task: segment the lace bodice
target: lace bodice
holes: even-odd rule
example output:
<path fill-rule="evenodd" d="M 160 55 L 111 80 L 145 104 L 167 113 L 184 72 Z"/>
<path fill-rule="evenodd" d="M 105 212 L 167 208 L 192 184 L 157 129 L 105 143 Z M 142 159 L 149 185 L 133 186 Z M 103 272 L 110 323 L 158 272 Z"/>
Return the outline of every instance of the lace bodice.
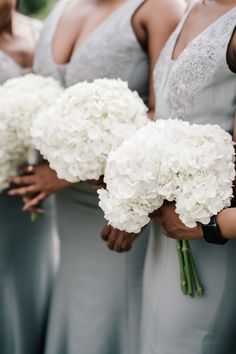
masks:
<path fill-rule="evenodd" d="M 172 59 L 174 48 L 178 37 L 184 25 L 185 21 L 196 1 L 194 1 L 186 13 L 179 25 L 169 39 L 161 54 L 154 71 L 154 77 L 156 93 L 157 109 L 156 117 L 164 119 L 171 118 L 176 118 L 186 119 L 192 122 L 218 124 L 228 131 L 232 129 L 234 113 L 236 109 L 236 75 L 229 70 L 226 58 L 228 45 L 236 24 L 236 7 L 232 9 L 209 26 L 193 40 L 189 44 L 182 52 L 176 60 Z"/>
<path fill-rule="evenodd" d="M 69 63 L 65 65 L 59 65 L 55 63 L 52 53 L 52 41 L 60 18 L 69 0 L 61 0 L 52 14 L 46 21 L 36 53 L 36 57 L 34 67 L 35 72 L 39 73 L 46 76 L 50 75 L 58 79 L 67 87 L 84 80 L 91 81 L 96 78 L 120 78 L 128 82 L 131 89 L 136 90 L 146 101 L 148 93 L 148 59 L 147 55 L 141 48 L 133 31 L 131 23 L 131 19 L 134 12 L 144 0 L 128 0 L 116 10 L 101 24 L 97 28 L 89 37 L 75 52 L 72 56 Z"/>

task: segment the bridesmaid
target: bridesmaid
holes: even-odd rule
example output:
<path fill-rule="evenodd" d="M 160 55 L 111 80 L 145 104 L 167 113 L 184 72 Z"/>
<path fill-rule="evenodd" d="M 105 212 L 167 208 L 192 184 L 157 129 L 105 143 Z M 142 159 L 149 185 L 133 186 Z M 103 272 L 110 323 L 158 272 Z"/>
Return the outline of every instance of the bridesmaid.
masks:
<path fill-rule="evenodd" d="M 51 205 L 49 200 L 45 205 L 46 214 L 43 219 L 33 224 L 29 216 L 21 211 L 23 204 L 20 197 L 13 199 L 6 192 L 0 193 L 0 324 L 0 354 L 40 354 L 43 350 L 52 278 L 54 270 L 54 256 Z M 36 40 L 39 35 L 41 24 L 20 14 L 15 11 L 16 4 L 14 0 L 0 0 L 0 82 L 2 83 L 9 78 L 20 76 L 31 70 L 32 66 Z"/>
<path fill-rule="evenodd" d="M 99 233 L 105 222 L 102 211 L 98 208 L 98 199 L 88 183 L 81 183 L 61 191 L 66 186 L 56 178 L 56 174 L 48 168 L 48 178 L 41 181 L 37 173 L 32 183 L 38 196 L 25 205 L 28 209 L 53 192 L 57 192 L 58 227 L 61 244 L 61 264 L 54 292 L 47 342 L 46 354 L 138 354 L 140 349 L 139 339 L 142 279 L 143 267 L 147 241 L 147 235 L 139 239 L 134 250 L 130 254 L 118 255 L 107 252 L 99 238 Z M 67 87 L 81 81 L 104 77 L 111 78 L 119 78 L 128 81 L 131 90 L 137 90 L 143 99 L 149 106 L 151 116 L 154 110 L 154 95 L 152 87 L 151 72 L 162 47 L 177 24 L 184 8 L 184 3 L 180 0 L 92 0 L 82 1 L 74 0 L 72 1 L 61 1 L 47 21 L 39 43 L 34 67 L 36 72 L 45 75 L 51 75 L 60 80 Z M 20 191 L 27 194 L 27 186 Z M 24 177 L 19 181 L 24 184 Z"/>
<path fill-rule="evenodd" d="M 209 241 L 209 229 L 201 226 L 191 229 L 186 228 L 180 221 L 173 203 L 167 203 L 158 212 L 158 219 L 163 228 L 163 233 L 158 225 L 154 223 L 147 254 L 144 279 L 143 340 L 142 354 L 167 354 L 171 353 L 188 354 L 221 354 L 236 353 L 235 330 L 236 308 L 235 302 L 236 292 L 235 278 L 236 260 L 236 243 L 232 241 L 223 246 L 206 243 L 203 238 Z M 234 115 L 236 107 L 236 1 L 229 0 L 213 1 L 194 1 L 176 30 L 172 35 L 163 50 L 155 69 L 154 75 L 156 84 L 157 118 L 179 117 L 201 124 L 218 124 L 228 131 L 232 132 Z M 183 295 L 179 285 L 179 268 L 175 248 L 175 241 L 171 239 L 190 239 L 195 259 L 205 287 L 205 296 L 194 299 Z M 214 234 L 213 242 L 224 243 L 225 239 L 236 238 L 235 208 L 229 208 L 220 212 L 215 219 L 220 231 Z M 109 240 L 112 231 L 107 227 L 103 232 Z"/>
<path fill-rule="evenodd" d="M 222 245 L 206 243 L 203 237 L 208 238 L 207 227 L 199 226 L 193 229 L 187 229 L 180 221 L 175 211 L 175 205 L 170 203 L 162 207 L 158 216 L 163 227 L 165 236 L 159 226 L 155 223 L 148 248 L 144 279 L 143 344 L 142 354 L 167 354 L 171 353 L 188 354 L 221 354 L 236 353 L 235 329 L 236 313 L 236 285 L 235 280 L 236 258 L 236 243 L 232 241 Z M 229 0 L 193 1 L 193 2 L 180 24 L 170 38 L 162 52 L 154 72 L 156 86 L 157 118 L 165 119 L 169 117 L 177 117 L 187 119 L 192 123 L 209 124 L 218 124 L 226 130 L 232 132 L 234 115 L 236 110 L 236 1 Z M 194 239 L 191 243 L 192 248 L 202 281 L 205 287 L 205 293 L 203 297 L 192 298 L 182 295 L 179 284 L 179 270 L 175 247 L 175 241 L 171 238 Z M 219 214 L 216 221 L 222 229 L 222 215 L 232 216 L 233 210 L 228 209 Z M 228 219 L 228 230 L 224 236 L 229 237 L 234 233 L 229 231 L 230 219 Z M 216 237 L 213 241 L 218 242 Z"/>

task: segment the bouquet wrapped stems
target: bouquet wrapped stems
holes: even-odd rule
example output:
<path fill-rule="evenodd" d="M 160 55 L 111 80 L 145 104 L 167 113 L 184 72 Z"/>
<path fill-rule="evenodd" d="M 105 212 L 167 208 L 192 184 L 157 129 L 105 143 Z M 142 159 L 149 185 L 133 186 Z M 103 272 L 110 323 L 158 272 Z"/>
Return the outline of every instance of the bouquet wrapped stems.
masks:
<path fill-rule="evenodd" d="M 192 297 L 196 294 L 200 296 L 204 294 L 204 289 L 201 283 L 195 263 L 191 249 L 190 242 L 186 240 L 176 240 L 176 248 L 179 262 L 180 270 L 180 283 L 183 294 L 188 295 Z"/>

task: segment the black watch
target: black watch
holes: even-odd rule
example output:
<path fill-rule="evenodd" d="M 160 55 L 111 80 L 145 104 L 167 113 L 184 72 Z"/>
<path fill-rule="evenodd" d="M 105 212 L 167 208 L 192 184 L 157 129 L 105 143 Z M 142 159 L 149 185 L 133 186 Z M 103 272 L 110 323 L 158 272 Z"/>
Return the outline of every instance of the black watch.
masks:
<path fill-rule="evenodd" d="M 207 242 L 215 244 L 224 245 L 228 240 L 223 238 L 221 234 L 220 229 L 216 221 L 216 216 L 212 216 L 208 225 L 202 225 L 203 235 L 204 238 Z"/>

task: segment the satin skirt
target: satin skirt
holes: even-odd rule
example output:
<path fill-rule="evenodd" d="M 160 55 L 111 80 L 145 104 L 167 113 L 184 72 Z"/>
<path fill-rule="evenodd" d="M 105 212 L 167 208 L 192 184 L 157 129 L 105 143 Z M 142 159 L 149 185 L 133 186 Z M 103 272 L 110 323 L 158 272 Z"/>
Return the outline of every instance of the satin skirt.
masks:
<path fill-rule="evenodd" d="M 192 250 L 201 279 L 205 289 L 205 296 L 192 298 L 182 294 L 180 287 L 179 267 L 174 240 L 162 235 L 159 227 L 153 220 L 151 235 L 146 258 L 144 281 L 144 299 L 142 329 L 142 354 L 236 354 L 236 348 L 236 264 L 236 241 L 230 241 L 224 246 L 210 244 L 203 240 L 197 240 L 191 241 Z"/>
<path fill-rule="evenodd" d="M 140 350 L 140 328 L 142 284 L 143 269 L 147 243 L 148 231 L 141 236 L 130 253 L 120 254 L 110 251 L 100 237 L 100 232 L 105 223 L 102 210 L 98 206 L 98 199 L 96 194 L 87 183 L 80 183 L 79 185 L 68 190 L 58 193 L 56 204 L 61 253 L 60 266 L 54 290 L 50 317 L 46 351 L 47 354 L 138 354 Z"/>
<path fill-rule="evenodd" d="M 55 271 L 56 263 L 56 246 L 55 233 L 53 226 L 52 204 L 50 200 L 44 204 L 45 213 L 45 217 L 33 223 L 30 220 L 30 215 L 21 211 L 22 205 L 20 198 L 10 197 L 5 193 L 0 194 L 0 354 L 42 354 L 44 349 L 47 323 L 52 283 Z"/>

